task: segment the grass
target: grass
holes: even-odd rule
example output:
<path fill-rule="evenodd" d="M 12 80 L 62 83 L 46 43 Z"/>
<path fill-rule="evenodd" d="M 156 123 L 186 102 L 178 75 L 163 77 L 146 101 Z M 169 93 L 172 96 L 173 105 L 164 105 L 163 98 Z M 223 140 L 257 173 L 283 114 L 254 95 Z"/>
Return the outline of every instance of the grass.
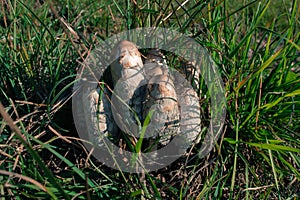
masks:
<path fill-rule="evenodd" d="M 0 138 L 0 199 L 22 199 L 26 198 L 39 199 L 139 199 L 143 196 L 147 199 L 294 199 L 299 198 L 300 162 L 300 80 L 299 1 L 278 0 L 274 1 L 238 1 L 234 5 L 229 1 L 157 1 L 149 3 L 148 1 L 56 1 L 52 8 L 48 2 L 33 0 L 10 0 L 1 2 L 0 19 L 0 86 L 0 98 L 6 110 L 1 109 Z M 180 159 L 165 169 L 147 174 L 143 182 L 137 174 L 125 173 L 106 167 L 90 156 L 83 146 L 83 142 L 78 136 L 72 120 L 71 106 L 72 88 L 77 70 L 90 51 L 101 41 L 121 31 L 131 28 L 157 26 L 175 29 L 192 37 L 207 49 L 218 66 L 225 85 L 227 102 L 227 116 L 223 134 L 215 148 L 207 157 L 200 159 L 196 156 L 197 146 L 191 150 L 189 156 Z M 203 107 L 204 115 L 208 115 L 208 107 Z M 209 98 L 202 100 L 209 102 Z"/>

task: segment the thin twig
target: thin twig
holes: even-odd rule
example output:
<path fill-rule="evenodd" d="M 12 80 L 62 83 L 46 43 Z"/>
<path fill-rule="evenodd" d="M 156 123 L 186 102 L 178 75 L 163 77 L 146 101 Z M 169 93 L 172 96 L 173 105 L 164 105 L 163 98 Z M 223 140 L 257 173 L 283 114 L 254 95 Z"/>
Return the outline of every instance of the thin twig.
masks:
<path fill-rule="evenodd" d="M 46 187 L 45 187 L 40 183 L 33 179 L 27 176 L 25 176 L 20 174 L 7 171 L 3 170 L 0 169 L 0 174 L 7 175 L 11 177 L 16 177 L 23 180 L 31 183 L 35 185 L 42 190 L 46 192 L 47 191 Z"/>
<path fill-rule="evenodd" d="M 9 116 L 1 102 L 0 103 L 0 114 L 1 114 L 3 118 L 6 122 L 13 132 L 17 133 L 18 136 L 23 140 L 24 140 L 24 141 L 27 145 L 28 143 L 25 136 L 21 133 L 20 129 L 14 124 L 14 122 L 10 116 Z"/>

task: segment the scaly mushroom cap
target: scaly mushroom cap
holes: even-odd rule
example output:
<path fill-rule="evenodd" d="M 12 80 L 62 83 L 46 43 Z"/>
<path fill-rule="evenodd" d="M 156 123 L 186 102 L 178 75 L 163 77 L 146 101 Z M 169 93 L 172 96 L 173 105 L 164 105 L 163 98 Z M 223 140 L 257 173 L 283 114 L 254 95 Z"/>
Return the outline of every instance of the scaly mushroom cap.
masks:
<path fill-rule="evenodd" d="M 142 102 L 144 101 L 146 80 L 143 74 L 143 63 L 141 58 L 141 54 L 134 43 L 124 40 L 118 43 L 113 49 L 112 52 L 111 57 L 114 61 L 111 65 L 111 73 L 114 85 L 114 91 L 118 98 L 114 98 L 114 105 L 112 105 L 112 111 L 114 115 L 115 119 L 117 123 L 121 128 L 124 132 L 132 132 L 137 134 L 139 128 L 133 124 L 137 125 L 143 122 L 142 113 Z M 136 114 L 138 117 L 139 122 L 137 121 Z"/>
<path fill-rule="evenodd" d="M 115 85 L 120 78 L 125 75 L 126 69 L 139 70 L 142 68 L 143 64 L 141 57 L 141 53 L 138 50 L 135 44 L 129 41 L 124 40 L 117 43 L 117 44 L 113 49 L 111 55 L 111 60 L 112 58 L 113 62 L 111 65 L 111 70 L 112 78 L 114 85 Z M 127 74 L 128 77 L 131 74 Z"/>
<path fill-rule="evenodd" d="M 163 54 L 157 49 L 152 49 L 148 52 L 147 59 L 144 66 L 146 75 L 148 80 L 147 87 L 147 91 L 144 104 L 143 105 L 143 114 L 144 120 L 151 110 L 154 110 L 153 114 L 152 114 L 150 123 L 146 130 L 151 131 L 152 140 L 157 144 L 165 145 L 169 143 L 172 137 L 178 133 L 179 129 L 179 121 L 180 115 L 174 83 L 173 78 L 164 58 Z"/>

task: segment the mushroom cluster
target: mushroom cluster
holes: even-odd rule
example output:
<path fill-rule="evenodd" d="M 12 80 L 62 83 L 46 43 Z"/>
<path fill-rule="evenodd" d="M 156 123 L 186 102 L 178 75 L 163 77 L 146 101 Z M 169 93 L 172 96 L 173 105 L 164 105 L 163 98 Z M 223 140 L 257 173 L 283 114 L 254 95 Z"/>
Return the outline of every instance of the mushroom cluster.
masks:
<path fill-rule="evenodd" d="M 187 64 L 185 68 L 180 72 L 173 70 L 169 67 L 163 54 L 159 49 L 148 49 L 146 56 L 142 56 L 135 44 L 129 41 L 123 40 L 116 44 L 111 53 L 111 59 L 114 61 L 111 63 L 109 76 L 111 76 L 112 88 L 105 86 L 90 90 L 84 90 L 81 92 L 82 98 L 82 108 L 85 122 L 90 141 L 96 144 L 100 143 L 103 137 L 108 137 L 115 141 L 119 140 L 121 132 L 128 136 L 134 146 L 141 136 L 147 141 L 148 148 L 145 149 L 152 151 L 160 146 L 166 146 L 176 135 L 180 134 L 184 140 L 196 142 L 200 137 L 201 127 L 201 117 L 199 99 L 196 92 L 191 86 L 191 77 L 194 76 L 195 71 L 191 64 Z M 198 79 L 193 79 L 194 83 Z"/>

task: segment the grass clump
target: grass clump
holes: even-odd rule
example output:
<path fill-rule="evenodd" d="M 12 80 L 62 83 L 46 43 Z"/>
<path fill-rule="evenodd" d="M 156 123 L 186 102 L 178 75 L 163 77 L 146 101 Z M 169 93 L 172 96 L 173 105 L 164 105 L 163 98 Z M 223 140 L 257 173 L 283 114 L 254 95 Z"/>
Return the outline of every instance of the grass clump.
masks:
<path fill-rule="evenodd" d="M 19 199 L 30 198 L 43 199 L 97 199 L 101 198 L 120 199 L 138 199 L 142 197 L 149 199 L 218 199 L 222 198 L 239 199 L 297 199 L 299 194 L 300 164 L 300 80 L 299 54 L 300 47 L 299 36 L 299 1 L 286 1 L 282 0 L 270 1 L 238 1 L 234 5 L 228 1 L 147 1 L 59 1 L 52 4 L 46 1 L 30 0 L 10 0 L 1 2 L 0 19 L 0 98 L 6 112 L 2 111 L 0 121 L 0 197 Z M 211 56 L 218 66 L 225 85 L 227 102 L 226 124 L 220 140 L 211 154 L 202 160 L 195 156 L 198 146 L 194 147 L 188 157 L 182 158 L 165 169 L 145 175 L 143 182 L 138 175 L 109 169 L 91 157 L 81 143 L 87 142 L 79 139 L 72 121 L 71 104 L 72 88 L 77 70 L 90 51 L 101 41 L 121 31 L 133 28 L 151 26 L 173 28 L 192 37 L 210 52 Z"/>

